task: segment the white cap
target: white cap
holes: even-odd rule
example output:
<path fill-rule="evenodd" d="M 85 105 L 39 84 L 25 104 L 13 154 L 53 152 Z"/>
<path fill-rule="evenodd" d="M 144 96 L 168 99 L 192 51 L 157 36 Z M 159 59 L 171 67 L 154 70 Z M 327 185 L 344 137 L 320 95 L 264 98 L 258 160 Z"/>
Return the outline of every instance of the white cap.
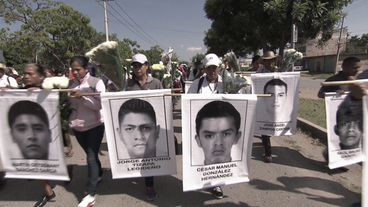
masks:
<path fill-rule="evenodd" d="M 147 58 L 144 54 L 138 53 L 134 55 L 133 55 L 131 64 L 135 63 L 136 62 L 143 64 L 147 62 L 148 62 Z"/>
<path fill-rule="evenodd" d="M 220 60 L 216 54 L 210 53 L 212 54 L 207 54 L 204 59 L 203 62 L 204 68 L 207 68 L 208 66 L 215 65 L 217 67 L 219 67 L 220 63 Z"/>

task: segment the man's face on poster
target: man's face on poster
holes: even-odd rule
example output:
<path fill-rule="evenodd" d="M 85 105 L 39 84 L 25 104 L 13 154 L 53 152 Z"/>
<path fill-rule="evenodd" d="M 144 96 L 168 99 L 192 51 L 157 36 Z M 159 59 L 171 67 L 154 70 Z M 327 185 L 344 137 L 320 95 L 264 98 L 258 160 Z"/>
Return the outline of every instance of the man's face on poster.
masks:
<path fill-rule="evenodd" d="M 22 114 L 17 117 L 11 127 L 11 134 L 14 142 L 17 143 L 25 159 L 48 159 L 49 149 L 49 144 L 52 141 L 51 136 L 51 132 L 47 126 L 47 124 L 41 120 L 38 116 L 29 114 Z"/>
<path fill-rule="evenodd" d="M 269 114 L 274 115 L 280 115 L 282 112 L 286 103 L 287 95 L 286 87 L 283 85 L 268 85 L 265 90 L 266 94 L 271 94 L 271 97 L 266 97 L 264 103 L 265 101 L 266 106 L 266 110 Z"/>
<path fill-rule="evenodd" d="M 363 135 L 362 125 L 362 121 L 361 116 L 355 113 L 348 114 L 343 111 L 339 111 L 338 123 L 336 124 L 334 128 L 335 132 L 339 137 L 340 141 L 340 144 L 345 145 L 343 146 L 351 147 L 355 145 L 358 145 Z M 344 108 L 343 108 L 339 110 L 344 110 Z"/>
<path fill-rule="evenodd" d="M 156 126 L 154 120 L 148 115 L 144 113 L 135 113 L 131 112 L 131 113 L 126 114 L 120 124 L 119 134 L 121 139 L 124 143 L 126 147 L 129 154 L 130 158 L 141 158 L 156 157 L 156 143 L 159 136 L 160 125 Z"/>
<path fill-rule="evenodd" d="M 241 132 L 236 130 L 235 126 L 235 122 L 233 117 L 220 117 L 218 118 L 204 118 L 201 123 L 201 126 L 199 130 L 199 136 L 198 133 L 195 137 L 198 146 L 202 148 L 204 153 L 205 159 L 205 165 L 220 163 L 229 162 L 231 161 L 231 152 L 232 146 L 236 144 L 241 136 Z"/>

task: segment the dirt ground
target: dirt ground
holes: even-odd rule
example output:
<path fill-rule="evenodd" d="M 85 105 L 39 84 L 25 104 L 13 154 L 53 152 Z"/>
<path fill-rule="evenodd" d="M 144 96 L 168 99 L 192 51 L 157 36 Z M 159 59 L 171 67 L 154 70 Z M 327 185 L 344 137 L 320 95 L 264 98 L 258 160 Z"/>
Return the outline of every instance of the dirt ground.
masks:
<path fill-rule="evenodd" d="M 302 98 L 314 99 L 318 99 L 317 95 L 318 91 L 318 89 L 306 88 L 299 88 L 299 97 Z"/>

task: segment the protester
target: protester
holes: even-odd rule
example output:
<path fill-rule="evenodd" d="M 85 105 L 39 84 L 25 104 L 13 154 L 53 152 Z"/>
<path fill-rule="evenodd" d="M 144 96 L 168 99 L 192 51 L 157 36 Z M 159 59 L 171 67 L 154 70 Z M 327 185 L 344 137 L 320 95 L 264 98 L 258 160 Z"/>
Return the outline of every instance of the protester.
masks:
<path fill-rule="evenodd" d="M 268 52 L 265 52 L 261 59 L 263 61 L 264 65 L 264 67 L 257 70 L 256 73 L 264 73 L 277 72 L 275 64 L 276 64 L 276 60 L 279 56 L 280 55 L 275 55 L 274 52 L 270 51 L 266 51 Z M 271 145 L 270 136 L 266 135 L 261 135 L 262 143 L 265 150 L 265 156 L 264 154 L 265 162 L 268 163 L 269 163 L 273 161 L 272 158 L 272 150 Z M 274 119 L 274 117 L 270 117 L 270 119 Z"/>
<path fill-rule="evenodd" d="M 161 82 L 157 79 L 152 77 L 147 74 L 147 71 L 149 67 L 149 64 L 146 56 L 143 54 L 138 53 L 138 54 L 133 55 L 131 64 L 133 67 L 133 74 L 132 79 L 128 79 L 127 85 L 126 87 L 126 91 L 141 90 L 148 90 L 161 89 L 163 88 Z M 145 181 L 146 189 L 147 199 L 151 201 L 156 199 L 157 198 L 157 194 L 154 188 L 154 177 L 145 177 Z"/>
<path fill-rule="evenodd" d="M 27 64 L 23 69 L 23 77 L 24 89 L 33 90 L 38 89 L 42 89 L 42 83 L 46 76 L 42 66 L 39 65 L 34 63 L 30 63 L 32 64 Z M 43 197 L 35 204 L 35 207 L 40 207 L 45 206 L 47 202 L 56 197 L 55 193 L 52 189 L 48 181 L 44 180 L 39 180 L 39 182 L 45 193 Z"/>
<path fill-rule="evenodd" d="M 21 83 L 22 77 L 18 75 L 17 71 L 12 67 L 8 67 L 6 72 L 6 70 L 5 69 L 5 74 L 10 77 L 14 78 L 17 82 L 18 86 L 22 84 L 19 83 Z"/>
<path fill-rule="evenodd" d="M 193 68 L 190 72 L 189 74 L 188 81 L 192 81 L 196 79 L 197 79 L 202 76 L 204 72 L 203 73 L 203 68 L 202 59 L 199 57 L 197 57 L 193 63 Z"/>
<path fill-rule="evenodd" d="M 78 205 L 80 207 L 88 207 L 95 204 L 95 197 L 97 184 L 102 178 L 103 172 L 98 154 L 104 133 L 103 117 L 100 111 L 101 109 L 101 102 L 100 95 L 90 96 L 83 96 L 83 93 L 97 93 L 95 92 L 104 93 L 105 91 L 105 87 L 102 80 L 91 76 L 88 71 L 88 58 L 81 56 L 75 56 L 70 60 L 70 65 L 74 79 L 70 80 L 69 87 L 70 89 L 74 89 L 70 94 L 68 101 L 71 103 L 70 107 L 74 109 L 69 118 L 69 126 L 73 131 L 79 144 L 80 144 L 87 156 L 88 172 L 88 181 L 87 194 Z"/>
<path fill-rule="evenodd" d="M 9 69 L 4 67 L 0 67 L 0 87 L 1 87 L 5 88 L 4 87 L 13 89 L 18 88 L 18 84 L 16 80 L 14 78 L 7 75 L 5 74 L 8 73 Z"/>
<path fill-rule="evenodd" d="M 55 69 L 47 66 L 44 68 L 45 73 L 47 78 L 51 77 L 55 77 Z"/>
<path fill-rule="evenodd" d="M 336 75 L 332 76 L 325 80 L 325 82 L 336 81 L 347 81 L 349 76 L 356 76 L 361 66 L 360 60 L 358 58 L 354 57 L 348 57 L 343 60 L 342 67 L 342 71 L 339 71 Z M 323 98 L 325 97 L 325 93 L 330 92 L 337 92 L 343 95 L 345 91 L 348 91 L 348 85 L 340 85 L 338 86 L 322 86 L 317 94 L 318 98 Z"/>
<path fill-rule="evenodd" d="M 256 71 L 262 67 L 262 63 L 261 65 L 260 60 L 261 57 L 258 55 L 257 55 L 253 57 L 252 60 L 252 68 L 248 71 Z"/>
<path fill-rule="evenodd" d="M 208 94 L 219 94 L 223 93 L 223 85 L 221 76 L 218 73 L 220 69 L 220 60 L 216 54 L 211 53 L 206 55 L 203 61 L 204 70 L 205 74 L 199 79 L 194 80 L 190 87 L 188 91 L 188 93 Z M 215 198 L 219 199 L 223 198 L 223 192 L 221 188 L 222 187 L 215 187 L 212 189 L 212 193 Z"/>
<path fill-rule="evenodd" d="M 342 71 L 339 71 L 336 75 L 332 76 L 325 80 L 325 82 L 338 81 L 344 81 L 354 79 L 359 70 L 361 66 L 360 60 L 358 58 L 354 57 L 348 57 L 343 60 L 342 67 Z M 329 92 L 336 92 L 342 94 L 346 93 L 345 92 L 345 91 L 349 91 L 349 85 L 340 85 L 336 86 L 322 86 L 317 94 L 318 98 L 325 98 L 325 94 Z M 328 162 L 328 148 L 326 147 L 327 148 L 323 151 L 323 155 L 327 162 Z M 348 171 L 350 169 L 343 167 L 337 169 L 344 171 Z M 358 87 L 353 88 L 357 91 L 358 91 L 359 87 Z M 353 94 L 355 92 L 352 92 L 352 96 Z M 364 71 L 361 75 L 363 75 Z M 363 77 L 361 76 L 361 78 L 365 78 Z"/>

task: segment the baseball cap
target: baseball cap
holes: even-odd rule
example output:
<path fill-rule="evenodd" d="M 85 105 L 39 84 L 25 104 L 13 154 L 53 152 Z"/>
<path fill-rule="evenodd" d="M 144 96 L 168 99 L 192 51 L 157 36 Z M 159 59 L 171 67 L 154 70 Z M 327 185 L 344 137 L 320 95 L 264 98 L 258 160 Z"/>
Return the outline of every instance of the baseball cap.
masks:
<path fill-rule="evenodd" d="M 219 67 L 220 63 L 220 60 L 216 54 L 210 53 L 212 54 L 207 54 L 204 59 L 203 62 L 204 68 L 207 68 L 208 66 L 215 65 L 217 67 Z"/>
<path fill-rule="evenodd" d="M 134 55 L 133 55 L 131 64 L 135 63 L 136 62 L 143 64 L 147 62 L 148 62 L 147 58 L 144 54 L 138 53 Z"/>

